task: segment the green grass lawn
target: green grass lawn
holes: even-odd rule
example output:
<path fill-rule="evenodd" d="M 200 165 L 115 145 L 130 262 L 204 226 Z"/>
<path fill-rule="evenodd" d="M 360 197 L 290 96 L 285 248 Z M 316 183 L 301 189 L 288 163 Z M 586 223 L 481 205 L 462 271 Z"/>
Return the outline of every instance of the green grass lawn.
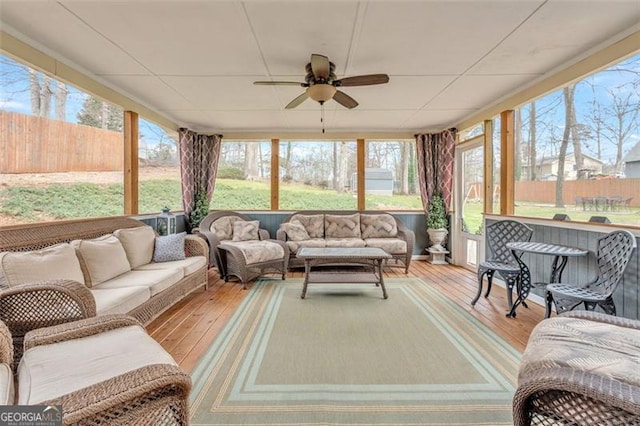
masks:
<path fill-rule="evenodd" d="M 68 183 L 34 186 L 18 186 L 6 187 L 0 190 L 0 213 L 14 218 L 20 222 L 26 222 L 119 215 L 123 214 L 123 184 Z M 356 199 L 354 194 L 295 184 L 282 184 L 279 197 L 281 210 L 348 210 L 356 208 Z M 210 209 L 249 210 L 270 210 L 270 186 L 268 182 L 218 179 Z M 166 205 L 173 210 L 182 210 L 180 181 L 176 179 L 141 180 L 139 192 L 139 212 L 144 213 L 157 213 Z M 587 221 L 591 215 L 605 215 L 614 223 L 640 225 L 640 209 L 636 208 L 629 212 L 601 212 L 576 210 L 574 206 L 556 208 L 552 206 L 518 202 L 515 211 L 517 216 L 552 218 L 555 213 L 567 213 L 574 221 Z M 366 195 L 366 205 L 367 209 L 396 210 L 422 210 L 420 196 L 380 196 Z M 482 223 L 482 203 L 468 203 L 465 207 L 465 222 L 471 233 L 478 232 Z"/>

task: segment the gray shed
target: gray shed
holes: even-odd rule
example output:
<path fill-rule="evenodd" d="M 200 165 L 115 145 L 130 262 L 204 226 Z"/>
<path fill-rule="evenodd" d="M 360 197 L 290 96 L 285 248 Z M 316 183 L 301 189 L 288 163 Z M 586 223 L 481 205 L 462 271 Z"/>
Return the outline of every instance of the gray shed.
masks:
<path fill-rule="evenodd" d="M 626 155 L 623 159 L 625 166 L 624 170 L 626 178 L 640 178 L 640 142 L 638 142 Z"/>
<path fill-rule="evenodd" d="M 365 168 L 365 194 L 376 195 L 382 195 L 389 196 L 393 195 L 393 174 L 391 170 L 379 168 Z M 351 179 L 351 191 L 356 193 L 357 187 L 357 174 L 353 172 Z"/>

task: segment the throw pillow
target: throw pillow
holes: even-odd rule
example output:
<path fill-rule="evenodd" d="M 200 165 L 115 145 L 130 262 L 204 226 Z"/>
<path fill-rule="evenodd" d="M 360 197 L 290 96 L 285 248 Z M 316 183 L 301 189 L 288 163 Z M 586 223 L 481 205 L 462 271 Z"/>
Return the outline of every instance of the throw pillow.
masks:
<path fill-rule="evenodd" d="M 239 220 L 233 223 L 233 241 L 242 241 L 259 240 L 259 220 L 249 221 L 245 221 Z"/>
<path fill-rule="evenodd" d="M 119 240 L 123 246 L 132 269 L 150 263 L 153 257 L 155 239 L 156 235 L 152 227 L 148 226 L 142 226 L 138 227 L 115 230 L 114 234 Z"/>
<path fill-rule="evenodd" d="M 85 284 L 89 287 L 93 287 L 98 285 L 103 282 L 129 271 L 131 268 L 124 249 L 118 238 L 112 235 L 107 235 L 102 237 L 90 240 L 75 240 L 70 243 L 75 247 L 85 279 Z"/>
<path fill-rule="evenodd" d="M 361 238 L 360 223 L 360 213 L 356 213 L 351 215 L 325 215 L 325 236 L 328 238 Z"/>
<path fill-rule="evenodd" d="M 63 279 L 73 280 L 84 284 L 85 280 L 75 250 L 70 244 L 63 243 L 40 250 L 27 252 L 8 252 L 0 253 L 0 267 L 4 276 L 6 286 L 12 286 L 30 283 Z"/>
<path fill-rule="evenodd" d="M 311 239 L 307 231 L 302 223 L 296 220 L 286 223 L 282 223 L 280 226 L 286 233 L 289 240 L 294 241 L 302 241 Z"/>
<path fill-rule="evenodd" d="M 360 214 L 362 238 L 366 239 L 369 238 L 380 238 L 397 237 L 398 232 L 396 220 L 389 214 Z"/>
<path fill-rule="evenodd" d="M 153 258 L 153 262 L 166 262 L 170 261 L 183 260 L 186 258 L 185 253 L 185 244 L 186 232 L 176 234 L 156 237 L 155 244 L 155 248 Z"/>
<path fill-rule="evenodd" d="M 310 215 L 297 214 L 293 216 L 291 221 L 297 220 L 304 226 L 310 238 L 324 238 L 325 236 L 324 214 Z"/>

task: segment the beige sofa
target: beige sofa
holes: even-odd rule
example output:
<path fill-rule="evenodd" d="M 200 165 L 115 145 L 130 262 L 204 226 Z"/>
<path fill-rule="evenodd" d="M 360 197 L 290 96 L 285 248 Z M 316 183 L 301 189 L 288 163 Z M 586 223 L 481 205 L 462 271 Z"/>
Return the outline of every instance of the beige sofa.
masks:
<path fill-rule="evenodd" d="M 152 228 L 135 219 L 121 217 L 20 226 L 0 229 L 0 282 L 4 288 L 0 292 L 0 317 L 11 330 L 16 346 L 16 361 L 21 353 L 21 339 L 29 330 L 96 315 L 129 314 L 145 325 L 188 293 L 207 284 L 208 247 L 200 237 L 186 236 L 183 247 L 178 236 L 158 241 Z M 160 262 L 153 262 L 154 256 L 161 256 L 165 251 L 156 251 L 156 245 L 171 248 L 173 257 L 182 249 L 182 259 Z M 177 240 L 167 246 L 171 239 Z"/>
<path fill-rule="evenodd" d="M 299 211 L 290 215 L 281 223 L 277 233 L 277 239 L 283 241 L 287 244 L 290 254 L 289 267 L 300 267 L 304 265 L 304 261 L 295 257 L 299 248 L 306 247 L 376 247 L 384 250 L 391 255 L 396 262 L 401 262 L 407 274 L 412 257 L 415 235 L 400 220 L 388 213 L 381 211 Z"/>

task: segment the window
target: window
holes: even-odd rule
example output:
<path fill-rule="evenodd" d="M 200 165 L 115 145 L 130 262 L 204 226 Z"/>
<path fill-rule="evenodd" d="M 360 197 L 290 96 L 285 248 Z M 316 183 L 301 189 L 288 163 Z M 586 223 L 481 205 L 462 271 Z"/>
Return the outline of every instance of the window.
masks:
<path fill-rule="evenodd" d="M 211 204 L 211 209 L 252 210 L 270 210 L 271 144 L 267 141 L 226 141 L 223 138 L 214 192 Z"/>
<path fill-rule="evenodd" d="M 356 191 L 353 177 L 356 171 L 356 141 L 280 141 L 280 169 L 279 210 L 347 210 L 357 208 Z"/>
<path fill-rule="evenodd" d="M 416 162 L 415 142 L 411 140 L 405 141 L 367 141 L 366 146 L 367 152 L 366 157 L 365 180 L 365 209 L 394 210 L 422 210 L 423 208 L 419 192 L 417 188 L 418 182 Z M 356 177 L 355 174 L 352 178 L 352 188 L 355 193 Z"/>
<path fill-rule="evenodd" d="M 612 223 L 638 225 L 640 208 L 640 115 L 638 90 L 640 86 L 640 54 L 628 59 L 521 107 L 516 114 L 515 215 L 550 218 L 557 214 L 566 214 L 574 221 L 587 221 L 593 216 L 604 216 Z"/>
<path fill-rule="evenodd" d="M 485 179 L 491 179 L 491 185 L 488 186 L 493 189 L 491 196 L 492 202 L 489 213 L 500 214 L 500 199 L 501 189 L 500 185 L 501 163 L 501 119 L 499 115 L 492 120 L 493 131 L 492 136 L 493 149 L 491 153 L 493 165 L 493 176 L 485 176 Z"/>
<path fill-rule="evenodd" d="M 178 143 L 178 135 L 174 132 L 169 133 L 155 124 L 140 118 L 139 123 L 139 140 L 138 145 L 139 167 L 139 213 L 158 213 L 165 207 L 169 207 L 173 211 L 183 210 L 182 200 L 181 179 Z"/>
<path fill-rule="evenodd" d="M 483 123 L 478 123 L 472 127 L 464 130 L 460 131 L 458 135 L 458 141 L 463 142 L 472 139 L 477 136 L 484 134 L 484 127 Z"/>
<path fill-rule="evenodd" d="M 3 153 L 0 157 L 0 225 L 64 219 L 119 215 L 123 214 L 123 110 L 38 71 L 23 65 L 4 55 L 0 55 L 0 131 L 2 135 Z"/>

